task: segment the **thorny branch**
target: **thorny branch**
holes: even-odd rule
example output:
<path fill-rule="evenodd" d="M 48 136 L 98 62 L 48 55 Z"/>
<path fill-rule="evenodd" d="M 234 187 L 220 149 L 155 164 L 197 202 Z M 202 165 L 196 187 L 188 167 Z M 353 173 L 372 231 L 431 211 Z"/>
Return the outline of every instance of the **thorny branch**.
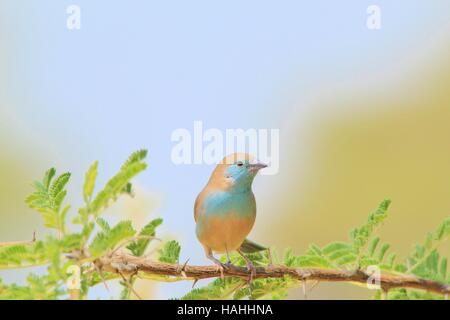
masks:
<path fill-rule="evenodd" d="M 12 246 L 17 245 L 30 245 L 36 242 L 36 232 L 33 232 L 33 235 L 32 240 L 20 241 L 4 242 L 0 242 L 0 247 Z"/>
<path fill-rule="evenodd" d="M 215 266 L 198 266 L 188 265 L 188 261 L 184 264 L 171 264 L 159 262 L 151 260 L 146 257 L 137 257 L 115 250 L 109 254 L 94 261 L 95 270 L 102 275 L 103 271 L 114 273 L 122 277 L 129 276 L 142 275 L 148 278 L 152 276 L 168 277 L 168 281 L 172 281 L 193 280 L 195 284 L 199 280 L 204 279 L 224 277 L 236 277 L 247 279 L 250 277 L 250 272 L 245 267 L 230 266 L 222 272 Z M 371 275 L 361 270 L 354 271 L 312 268 L 293 268 L 280 265 L 273 265 L 264 267 L 257 267 L 253 279 L 272 278 L 281 278 L 287 276 L 300 281 L 304 284 L 307 281 L 315 281 L 314 287 L 319 282 L 353 282 L 365 284 L 372 280 Z M 420 278 L 413 275 L 397 275 L 385 274 L 380 276 L 379 282 L 380 288 L 385 293 L 394 288 L 412 288 L 442 294 L 443 294 L 447 300 L 450 292 L 450 285 L 431 280 Z M 27 241 L 1 242 L 0 247 L 15 245 L 32 244 L 36 241 L 36 236 L 34 232 L 32 240 Z M 79 253 L 81 256 L 71 258 L 79 259 L 85 254 Z"/>
<path fill-rule="evenodd" d="M 101 258 L 96 262 L 101 270 L 123 275 L 134 275 L 138 274 L 166 276 L 172 278 L 172 280 L 190 280 L 197 281 L 201 279 L 216 278 L 221 277 L 221 271 L 215 266 L 199 266 L 174 264 L 170 264 L 153 261 L 147 258 L 137 257 L 121 252 L 117 252 Z M 257 267 L 254 279 L 269 278 L 281 278 L 285 276 L 289 276 L 303 282 L 309 281 L 332 282 L 354 282 L 366 284 L 371 281 L 371 276 L 362 270 L 355 271 L 323 269 L 315 268 L 293 268 L 277 265 L 275 266 Z M 450 286 L 439 282 L 420 278 L 412 275 L 395 275 L 385 274 L 380 277 L 379 281 L 381 289 L 385 292 L 394 288 L 412 288 L 442 294 L 447 297 L 450 292 Z M 248 279 L 251 273 L 245 268 L 241 267 L 231 267 L 223 271 L 223 276 L 236 277 Z"/>

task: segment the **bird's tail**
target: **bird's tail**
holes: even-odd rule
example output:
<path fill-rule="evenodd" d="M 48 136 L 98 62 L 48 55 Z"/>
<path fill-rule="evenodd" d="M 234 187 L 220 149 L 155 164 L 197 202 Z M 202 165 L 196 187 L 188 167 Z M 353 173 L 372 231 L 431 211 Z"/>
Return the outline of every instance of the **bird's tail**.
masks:
<path fill-rule="evenodd" d="M 244 253 L 253 253 L 268 250 L 268 248 L 261 245 L 248 239 L 245 239 L 240 248 L 240 250 Z"/>

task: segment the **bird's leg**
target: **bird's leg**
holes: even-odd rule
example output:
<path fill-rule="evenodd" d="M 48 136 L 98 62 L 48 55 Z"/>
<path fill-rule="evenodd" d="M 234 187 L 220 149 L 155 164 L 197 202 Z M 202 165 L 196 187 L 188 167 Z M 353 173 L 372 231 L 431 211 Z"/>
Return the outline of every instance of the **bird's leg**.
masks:
<path fill-rule="evenodd" d="M 205 253 L 207 258 L 213 262 L 218 268 L 219 272 L 220 270 L 221 278 L 224 279 L 224 270 L 226 267 L 221 261 L 214 257 L 214 256 L 211 249 L 206 247 L 204 247 L 205 249 Z"/>
<path fill-rule="evenodd" d="M 231 268 L 235 266 L 232 264 L 229 252 L 227 247 L 226 245 L 226 249 L 227 261 L 225 265 L 227 268 Z"/>
<path fill-rule="evenodd" d="M 256 269 L 253 264 L 251 260 L 246 256 L 244 254 L 241 250 L 238 249 L 237 252 L 243 257 L 246 262 L 246 264 L 248 271 L 250 271 L 249 283 L 252 283 L 253 279 L 256 275 Z"/>
<path fill-rule="evenodd" d="M 226 253 L 227 257 L 227 264 L 230 264 L 231 266 L 231 261 L 228 249 L 227 249 Z"/>

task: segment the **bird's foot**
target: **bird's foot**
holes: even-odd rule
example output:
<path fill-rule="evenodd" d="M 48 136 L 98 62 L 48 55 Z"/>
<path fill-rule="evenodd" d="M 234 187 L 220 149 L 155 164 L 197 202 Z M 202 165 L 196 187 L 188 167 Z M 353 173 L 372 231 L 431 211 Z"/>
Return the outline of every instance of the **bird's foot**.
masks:
<path fill-rule="evenodd" d="M 227 261 L 224 265 L 227 270 L 232 269 L 237 267 L 233 264 L 232 263 L 231 261 Z"/>
<path fill-rule="evenodd" d="M 221 276 L 221 279 L 224 279 L 224 270 L 228 270 L 228 269 L 227 265 L 223 263 L 212 255 L 212 253 L 210 249 L 208 249 L 206 257 L 213 262 L 216 266 L 217 267 L 217 271 L 219 271 Z"/>
<path fill-rule="evenodd" d="M 250 273 L 248 281 L 249 285 L 251 285 L 253 280 L 256 276 L 256 269 L 253 263 L 252 262 L 241 250 L 237 250 L 237 251 L 242 257 L 245 261 L 246 263 L 247 269 Z"/>
<path fill-rule="evenodd" d="M 224 272 L 225 270 L 229 270 L 229 266 L 228 265 L 223 263 L 218 260 L 213 260 L 213 261 L 217 268 L 217 271 L 219 271 L 221 276 L 222 281 L 224 278 Z"/>
<path fill-rule="evenodd" d="M 224 279 L 224 269 L 225 269 L 223 264 L 217 264 L 216 267 L 217 265 L 217 269 L 220 273 L 220 277 L 223 281 Z"/>

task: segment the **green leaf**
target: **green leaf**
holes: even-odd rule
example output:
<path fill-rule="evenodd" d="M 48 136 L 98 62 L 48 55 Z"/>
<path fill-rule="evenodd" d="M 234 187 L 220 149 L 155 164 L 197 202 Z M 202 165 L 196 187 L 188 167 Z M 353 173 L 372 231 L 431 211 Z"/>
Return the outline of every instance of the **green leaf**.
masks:
<path fill-rule="evenodd" d="M 447 258 L 445 257 L 443 258 L 442 259 L 440 265 L 440 272 L 439 270 L 440 275 L 444 280 L 446 279 L 447 271 Z"/>
<path fill-rule="evenodd" d="M 438 263 L 435 259 L 439 260 L 439 256 L 437 252 L 436 248 L 447 240 L 450 234 L 450 217 L 448 217 L 438 227 L 433 233 L 428 233 L 423 244 L 416 245 L 414 252 L 405 259 L 409 262 L 408 267 L 408 271 L 428 279 L 435 279 L 438 273 Z"/>
<path fill-rule="evenodd" d="M 373 257 L 375 251 L 377 246 L 380 241 L 380 237 L 375 237 L 371 242 L 368 248 L 368 250 L 369 256 Z"/>
<path fill-rule="evenodd" d="M 416 253 L 415 251 L 414 257 L 415 257 L 419 259 L 424 257 L 426 252 L 426 248 L 423 246 L 419 244 L 417 244 L 416 247 Z"/>
<path fill-rule="evenodd" d="M 133 242 L 129 245 L 127 247 L 132 253 L 133 255 L 138 256 L 142 256 L 147 248 L 150 242 L 150 240 L 144 239 L 140 239 L 138 240 Z M 162 224 L 163 220 L 159 218 L 160 219 L 155 219 L 151 221 L 146 225 L 145 225 L 141 231 L 140 230 L 139 236 L 145 236 L 154 237 L 156 233 L 156 228 L 160 225 Z"/>
<path fill-rule="evenodd" d="M 68 253 L 78 249 L 80 249 L 83 238 L 83 234 L 79 233 L 72 233 L 74 234 L 69 234 L 64 236 L 60 241 L 61 250 Z"/>
<path fill-rule="evenodd" d="M 234 289 L 238 289 L 241 285 L 242 287 L 243 280 L 233 277 L 227 277 L 224 279 L 216 279 L 206 286 L 202 288 L 193 289 L 192 291 L 181 298 L 183 300 L 204 300 L 225 299 L 230 299 L 233 295 Z M 245 292 L 240 292 L 236 297 L 241 298 L 248 294 Z M 246 292 L 250 293 L 249 291 Z"/>
<path fill-rule="evenodd" d="M 450 217 L 448 217 L 437 229 L 435 233 L 435 239 L 439 241 L 445 240 L 444 239 L 445 237 L 449 237 L 450 235 Z"/>
<path fill-rule="evenodd" d="M 70 178 L 71 174 L 67 172 L 59 176 L 52 184 L 49 190 L 49 193 L 50 197 L 55 198 L 59 192 L 60 193 L 63 190 L 65 186 L 68 182 Z"/>
<path fill-rule="evenodd" d="M 433 245 L 433 235 L 430 231 L 427 235 L 424 245 L 424 248 L 428 251 L 432 249 Z"/>
<path fill-rule="evenodd" d="M 91 204 L 91 208 L 92 212 L 97 213 L 102 209 L 108 206 L 109 202 L 116 199 L 116 198 L 122 191 L 125 188 L 129 181 L 131 179 L 141 172 L 147 168 L 147 164 L 143 163 L 133 163 L 123 169 L 111 179 L 109 180 L 104 189 L 99 192 Z"/>
<path fill-rule="evenodd" d="M 56 172 L 53 168 L 47 171 L 43 180 L 43 184 L 38 182 L 34 183 L 35 191 L 24 200 L 30 208 L 34 209 L 40 213 L 44 221 L 45 227 L 56 229 L 63 233 L 65 232 L 65 223 L 64 223 L 67 212 L 69 210 L 68 206 L 61 210 L 62 204 L 68 192 L 64 189 L 70 178 L 70 173 L 65 173 L 61 175 L 51 183 L 52 179 Z"/>
<path fill-rule="evenodd" d="M 95 186 L 96 179 L 98 174 L 98 161 L 95 161 L 90 167 L 86 173 L 85 175 L 85 179 L 84 183 L 83 192 L 84 201 L 87 203 L 89 202 L 92 196 Z"/>
<path fill-rule="evenodd" d="M 159 250 L 159 261 L 172 264 L 174 263 L 178 263 L 181 249 L 181 247 L 176 240 L 172 240 L 165 243 L 162 249 Z"/>
<path fill-rule="evenodd" d="M 379 261 L 377 259 L 370 257 L 362 257 L 360 261 L 360 267 L 364 267 L 376 265 L 379 265 Z"/>
<path fill-rule="evenodd" d="M 396 254 L 392 253 L 388 256 L 388 257 L 386 262 L 389 267 L 389 268 L 393 268 L 395 260 L 397 256 Z"/>
<path fill-rule="evenodd" d="M 123 193 L 133 197 L 134 196 L 133 192 L 132 183 L 128 182 L 122 190 L 121 193 Z"/>
<path fill-rule="evenodd" d="M 24 266 L 29 265 L 37 265 L 42 263 L 46 261 L 46 253 L 43 241 L 38 241 L 33 244 L 29 245 L 17 245 L 0 248 L 0 268 L 12 268 Z"/>
<path fill-rule="evenodd" d="M 339 265 L 343 266 L 354 262 L 357 260 L 357 256 L 354 254 L 349 254 L 344 256 L 343 256 L 336 261 Z"/>
<path fill-rule="evenodd" d="M 98 257 L 110 250 L 114 249 L 116 245 L 125 240 L 131 238 L 135 235 L 136 231 L 132 227 L 131 221 L 121 221 L 115 226 L 111 229 L 107 231 L 103 231 L 97 234 L 89 247 L 90 254 L 94 257 Z"/>
<path fill-rule="evenodd" d="M 125 170 L 130 166 L 136 163 L 143 161 L 147 156 L 147 150 L 143 149 L 142 149 L 132 153 L 124 164 L 122 165 L 121 170 Z"/>
<path fill-rule="evenodd" d="M 433 250 L 433 251 L 427 258 L 425 262 L 427 269 L 431 271 L 435 275 L 438 271 L 439 255 L 437 251 L 435 250 Z"/>
<path fill-rule="evenodd" d="M 340 259 L 345 256 L 350 255 L 348 254 L 353 254 L 351 250 L 347 248 L 348 249 L 344 249 L 335 251 L 328 256 L 328 258 L 332 261 Z"/>
<path fill-rule="evenodd" d="M 353 246 L 357 254 L 361 257 L 362 250 L 364 249 L 371 238 L 373 234 L 376 229 L 387 217 L 387 209 L 389 208 L 391 201 L 389 200 L 384 200 L 372 214 L 370 214 L 367 223 L 358 228 L 353 229 L 350 234 Z M 373 243 L 374 245 L 378 243 Z M 370 253 L 370 247 L 369 250 Z"/>
<path fill-rule="evenodd" d="M 55 211 L 59 211 L 61 207 L 61 205 L 65 198 L 67 194 L 67 192 L 66 190 L 62 190 L 55 196 L 54 201 L 54 209 Z"/>
<path fill-rule="evenodd" d="M 310 254 L 314 254 L 320 256 L 322 256 L 323 253 L 322 252 L 321 248 L 320 248 L 316 245 L 315 244 L 311 244 L 309 247 L 309 252 Z"/>
<path fill-rule="evenodd" d="M 85 184 L 83 190 L 83 196 L 86 203 L 86 207 L 79 209 L 79 216 L 74 221 L 74 223 L 84 224 L 88 220 L 91 215 L 98 217 L 101 211 L 107 208 L 111 202 L 115 201 L 119 196 L 125 193 L 126 194 L 132 195 L 132 187 L 130 180 L 147 168 L 147 164 L 143 161 L 147 154 L 147 150 L 140 150 L 133 153 L 121 167 L 118 173 L 114 175 L 98 193 L 93 198 L 93 192 L 98 171 L 98 162 L 94 162 L 86 174 L 85 179 Z"/>
<path fill-rule="evenodd" d="M 324 247 L 322 251 L 324 254 L 328 255 L 334 252 L 335 251 L 346 250 L 350 250 L 352 246 L 347 243 L 341 242 L 333 242 Z"/>
<path fill-rule="evenodd" d="M 44 189 L 48 191 L 50 184 L 51 181 L 56 173 L 56 172 L 55 168 L 50 168 L 50 169 L 46 171 L 45 176 L 44 174 L 43 185 Z"/>
<path fill-rule="evenodd" d="M 37 276 L 31 273 L 27 278 L 26 285 L 20 286 L 15 284 L 9 285 L 5 285 L 0 280 L 0 300 L 55 300 L 60 298 L 64 295 L 64 291 L 55 285 L 53 280 L 48 276 Z"/>
<path fill-rule="evenodd" d="M 381 248 L 378 255 L 378 259 L 380 262 L 383 261 L 385 255 L 388 250 L 389 250 L 390 246 L 389 244 L 384 244 Z"/>
<path fill-rule="evenodd" d="M 96 218 L 96 220 L 97 223 L 104 232 L 109 232 L 111 228 L 110 227 L 110 226 L 107 221 L 100 217 Z"/>
<path fill-rule="evenodd" d="M 291 266 L 296 267 L 318 267 L 327 268 L 331 267 L 330 262 L 329 264 L 328 260 L 323 257 L 317 256 L 306 255 L 304 256 L 300 256 L 295 259 L 291 262 Z"/>

